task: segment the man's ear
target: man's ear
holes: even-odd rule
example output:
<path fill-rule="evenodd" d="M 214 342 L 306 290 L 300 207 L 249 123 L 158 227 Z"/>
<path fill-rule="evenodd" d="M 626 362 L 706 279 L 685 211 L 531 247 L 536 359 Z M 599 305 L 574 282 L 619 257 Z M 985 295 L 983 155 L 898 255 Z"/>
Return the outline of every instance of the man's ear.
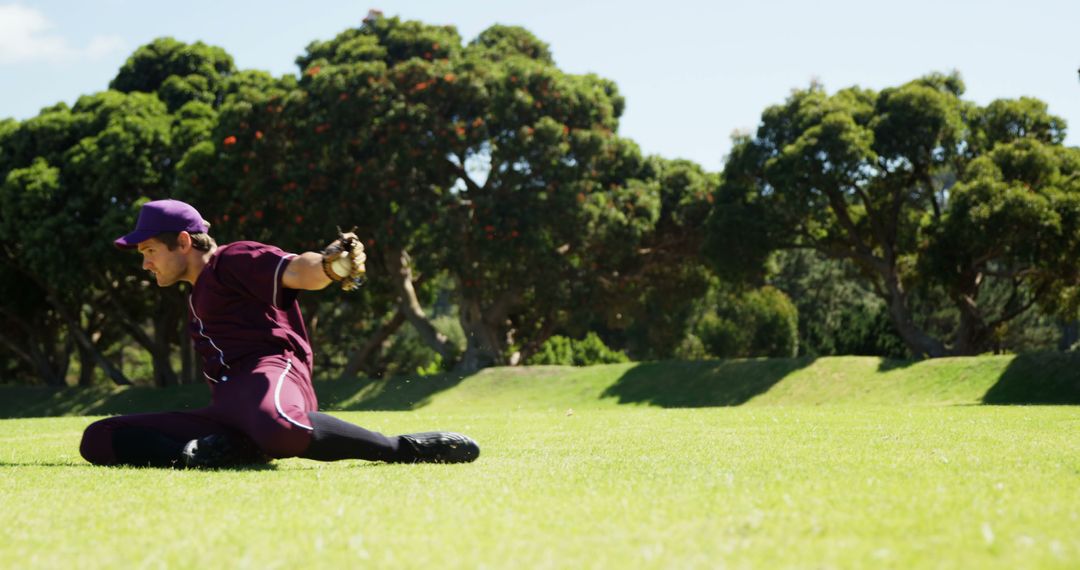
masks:
<path fill-rule="evenodd" d="M 192 245 L 192 239 L 190 234 L 186 231 L 180 231 L 177 236 L 177 243 L 182 253 L 187 253 L 191 249 Z"/>

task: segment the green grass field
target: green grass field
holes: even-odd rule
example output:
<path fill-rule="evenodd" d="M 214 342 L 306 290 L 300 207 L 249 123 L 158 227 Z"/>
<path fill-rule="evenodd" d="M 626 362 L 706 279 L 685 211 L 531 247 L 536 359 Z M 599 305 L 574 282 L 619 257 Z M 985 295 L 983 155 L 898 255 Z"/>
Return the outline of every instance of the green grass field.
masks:
<path fill-rule="evenodd" d="M 0 389 L 0 416 L 75 414 L 65 417 L 0 419 L 0 505 L 6 520 L 0 531 L 0 568 L 196 567 L 285 568 L 299 565 L 396 568 L 1080 568 L 1080 414 L 1070 405 L 982 405 L 986 402 L 1075 402 L 1079 370 L 1073 357 L 1049 355 L 1031 361 L 1007 356 L 897 364 L 857 358 L 600 366 L 586 369 L 548 368 L 490 370 L 468 378 L 439 377 L 324 383 L 317 388 L 336 415 L 379 431 L 396 433 L 434 428 L 456 429 L 473 435 L 484 447 L 480 460 L 468 465 L 386 465 L 353 461 L 325 464 L 296 459 L 275 462 L 271 468 L 198 472 L 91 467 L 77 455 L 80 431 L 97 416 L 78 416 L 199 404 L 206 388 L 55 391 L 18 388 Z"/>

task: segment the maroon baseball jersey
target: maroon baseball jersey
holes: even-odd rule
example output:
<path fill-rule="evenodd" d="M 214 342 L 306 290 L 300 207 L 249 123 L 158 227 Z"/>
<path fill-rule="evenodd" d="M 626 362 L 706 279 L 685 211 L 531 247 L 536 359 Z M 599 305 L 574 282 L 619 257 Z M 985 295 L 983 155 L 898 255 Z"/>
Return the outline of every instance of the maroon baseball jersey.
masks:
<path fill-rule="evenodd" d="M 232 367 L 238 371 L 258 357 L 287 354 L 302 360 L 310 371 L 312 355 L 308 336 L 297 300 L 298 290 L 283 287 L 281 280 L 287 264 L 295 255 L 269 245 L 248 241 L 242 241 L 221 246 L 214 252 L 200 274 L 189 298 L 190 330 L 196 348 L 204 360 L 204 373 L 211 382 L 227 381 Z"/>

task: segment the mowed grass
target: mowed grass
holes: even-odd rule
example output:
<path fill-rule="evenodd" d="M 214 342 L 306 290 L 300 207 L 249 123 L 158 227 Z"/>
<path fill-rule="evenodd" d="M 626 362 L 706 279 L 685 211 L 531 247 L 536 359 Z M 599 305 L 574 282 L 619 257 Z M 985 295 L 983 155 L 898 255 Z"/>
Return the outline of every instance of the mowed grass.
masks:
<path fill-rule="evenodd" d="M 199 406 L 206 400 L 206 388 L 57 390 L 0 388 L 0 418 L 0 438 L 0 568 L 290 568 L 294 567 L 455 568 L 1080 568 L 1080 415 L 1075 405 L 984 405 L 1080 403 L 1080 354 L 900 362 L 855 357 L 812 359 L 624 364 L 577 369 L 554 367 L 490 369 L 466 378 L 447 376 L 325 382 L 316 386 L 325 407 L 340 417 L 386 434 L 449 428 L 473 435 L 484 449 L 478 462 L 465 465 L 391 465 L 358 461 L 320 463 L 297 459 L 278 461 L 268 468 L 198 472 L 89 466 L 77 455 L 81 430 L 100 415 Z"/>
<path fill-rule="evenodd" d="M 1071 407 L 913 406 L 778 406 L 684 409 L 634 407 L 470 412 L 465 405 L 454 412 L 339 412 L 340 417 L 391 434 L 430 428 L 455 428 L 471 434 L 483 444 L 482 458 L 468 465 L 390 465 L 350 461 L 326 464 L 297 459 L 276 462 L 271 469 L 196 471 L 90 467 L 76 453 L 80 431 L 94 418 L 0 420 L 0 502 L 5 518 L 0 530 L 0 568 L 292 568 L 300 566 L 406 568 L 1077 568 L 1080 558 L 1080 418 Z"/>

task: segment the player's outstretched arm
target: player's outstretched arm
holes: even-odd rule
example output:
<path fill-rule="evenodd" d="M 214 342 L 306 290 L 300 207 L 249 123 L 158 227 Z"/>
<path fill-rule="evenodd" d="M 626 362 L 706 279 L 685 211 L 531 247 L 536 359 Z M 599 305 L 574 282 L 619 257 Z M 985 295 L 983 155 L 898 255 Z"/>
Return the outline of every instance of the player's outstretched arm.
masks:
<path fill-rule="evenodd" d="M 320 290 L 325 288 L 333 282 L 326 274 L 323 269 L 323 254 L 315 252 L 305 252 L 290 260 L 282 277 L 282 284 L 286 287 L 299 290 Z"/>
<path fill-rule="evenodd" d="M 366 257 L 363 245 L 353 232 L 339 234 L 339 238 L 330 243 L 321 253 L 306 252 L 293 258 L 289 263 L 282 278 L 282 283 L 285 287 L 302 290 L 321 290 L 333 282 L 339 282 L 344 290 L 350 291 L 362 284 L 366 271 L 365 263 Z"/>

